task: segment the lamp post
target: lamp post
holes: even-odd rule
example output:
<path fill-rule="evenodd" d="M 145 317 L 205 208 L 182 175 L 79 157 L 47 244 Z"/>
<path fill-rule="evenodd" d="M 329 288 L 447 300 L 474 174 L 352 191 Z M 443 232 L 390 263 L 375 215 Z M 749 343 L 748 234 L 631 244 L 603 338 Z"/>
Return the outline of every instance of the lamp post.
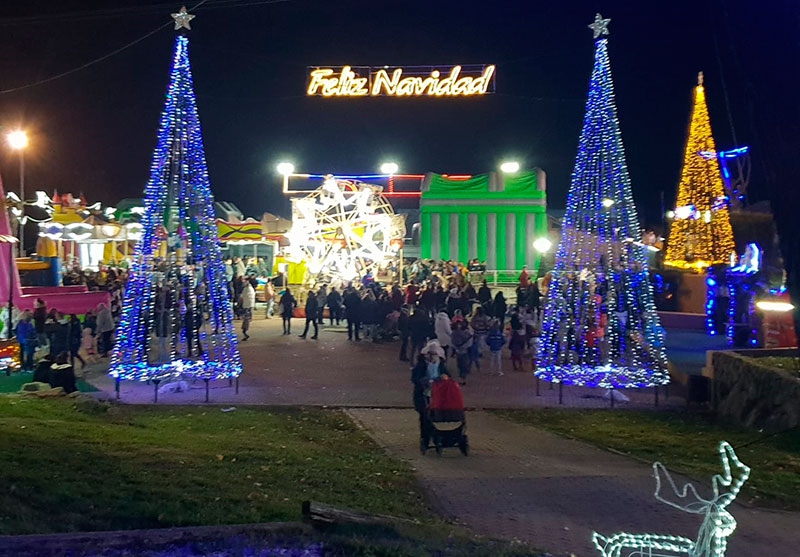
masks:
<path fill-rule="evenodd" d="M 386 162 L 381 165 L 380 169 L 383 174 L 389 175 L 388 188 L 388 193 L 394 193 L 394 175 L 398 172 L 399 168 L 398 164 L 393 162 Z"/>
<path fill-rule="evenodd" d="M 24 180 L 25 174 L 24 155 L 24 151 L 28 144 L 28 137 L 25 131 L 21 130 L 16 130 L 11 132 L 6 136 L 10 147 L 19 152 L 20 172 L 20 198 L 23 203 L 22 213 L 19 218 L 19 255 L 24 257 L 24 227 L 25 223 L 24 204 L 25 199 Z"/>
<path fill-rule="evenodd" d="M 294 165 L 290 162 L 282 162 L 277 165 L 276 169 L 283 177 L 283 192 L 284 194 L 288 193 L 289 189 L 289 177 L 293 174 L 295 169 Z"/>

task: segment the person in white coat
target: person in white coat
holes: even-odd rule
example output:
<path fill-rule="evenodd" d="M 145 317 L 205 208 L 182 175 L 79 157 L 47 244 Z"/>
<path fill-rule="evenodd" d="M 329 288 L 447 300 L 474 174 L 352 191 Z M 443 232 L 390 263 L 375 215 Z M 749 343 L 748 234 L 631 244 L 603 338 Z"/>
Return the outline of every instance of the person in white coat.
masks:
<path fill-rule="evenodd" d="M 242 319 L 242 333 L 245 341 L 249 339 L 248 331 L 252 317 L 255 304 L 255 290 L 252 283 L 256 281 L 253 279 L 252 281 L 248 280 L 245 283 L 241 297 Z"/>
<path fill-rule="evenodd" d="M 435 316 L 434 329 L 437 340 L 444 350 L 445 358 L 447 357 L 449 347 L 451 346 L 451 321 L 449 316 L 446 311 L 442 310 Z"/>

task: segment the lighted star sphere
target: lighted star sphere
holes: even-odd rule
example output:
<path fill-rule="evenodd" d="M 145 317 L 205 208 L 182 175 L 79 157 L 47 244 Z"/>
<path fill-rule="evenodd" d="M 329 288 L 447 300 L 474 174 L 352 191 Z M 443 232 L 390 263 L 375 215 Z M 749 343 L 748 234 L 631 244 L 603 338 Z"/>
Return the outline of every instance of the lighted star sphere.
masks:
<path fill-rule="evenodd" d="M 711 128 L 704 87 L 701 81 L 695 89 L 694 103 L 677 195 L 675 215 L 669 234 L 665 264 L 686 269 L 702 269 L 717 263 L 728 263 L 735 251 L 734 239 L 729 216 L 729 204 L 721 172 Z M 704 156 L 708 152 L 712 156 Z"/>
<path fill-rule="evenodd" d="M 178 377 L 206 379 L 233 378 L 243 371 L 233 326 L 233 316 L 226 283 L 225 272 L 217 237 L 216 222 L 188 54 L 188 38 L 179 35 L 176 44 L 171 76 L 148 181 L 145 192 L 142 236 L 136 247 L 109 372 L 111 376 L 121 380 L 159 380 Z"/>
<path fill-rule="evenodd" d="M 293 200 L 293 224 L 288 236 L 290 245 L 287 251 L 291 260 L 305 262 L 308 272 L 306 280 L 309 284 L 318 281 L 331 282 L 346 282 L 363 276 L 395 260 L 406 231 L 404 216 L 396 214 L 388 200 L 383 196 L 381 187 L 351 180 L 338 180 L 328 176 L 322 186 L 304 198 Z"/>
<path fill-rule="evenodd" d="M 645 248 L 641 243 L 639 223 L 634 204 L 616 112 L 606 38 L 600 38 L 596 40 L 595 62 L 591 78 L 585 117 L 567 201 L 567 208 L 544 314 L 536 375 L 548 381 L 595 387 L 621 388 L 654 386 L 669 383 L 663 336 L 649 281 Z"/>

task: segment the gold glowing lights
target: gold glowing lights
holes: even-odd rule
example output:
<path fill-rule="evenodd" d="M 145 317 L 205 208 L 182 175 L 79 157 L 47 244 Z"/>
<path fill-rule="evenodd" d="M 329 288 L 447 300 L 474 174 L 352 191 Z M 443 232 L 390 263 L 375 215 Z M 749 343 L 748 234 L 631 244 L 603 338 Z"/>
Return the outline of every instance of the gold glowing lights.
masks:
<path fill-rule="evenodd" d="M 307 91 L 308 96 L 339 97 L 390 96 L 405 97 L 431 96 L 436 97 L 471 96 L 483 95 L 493 92 L 495 69 L 495 65 L 479 66 L 469 66 L 455 65 L 444 71 L 436 69 L 423 73 L 417 68 L 377 68 L 367 67 L 354 70 L 352 66 L 344 66 L 340 68 L 314 68 L 310 69 Z"/>

